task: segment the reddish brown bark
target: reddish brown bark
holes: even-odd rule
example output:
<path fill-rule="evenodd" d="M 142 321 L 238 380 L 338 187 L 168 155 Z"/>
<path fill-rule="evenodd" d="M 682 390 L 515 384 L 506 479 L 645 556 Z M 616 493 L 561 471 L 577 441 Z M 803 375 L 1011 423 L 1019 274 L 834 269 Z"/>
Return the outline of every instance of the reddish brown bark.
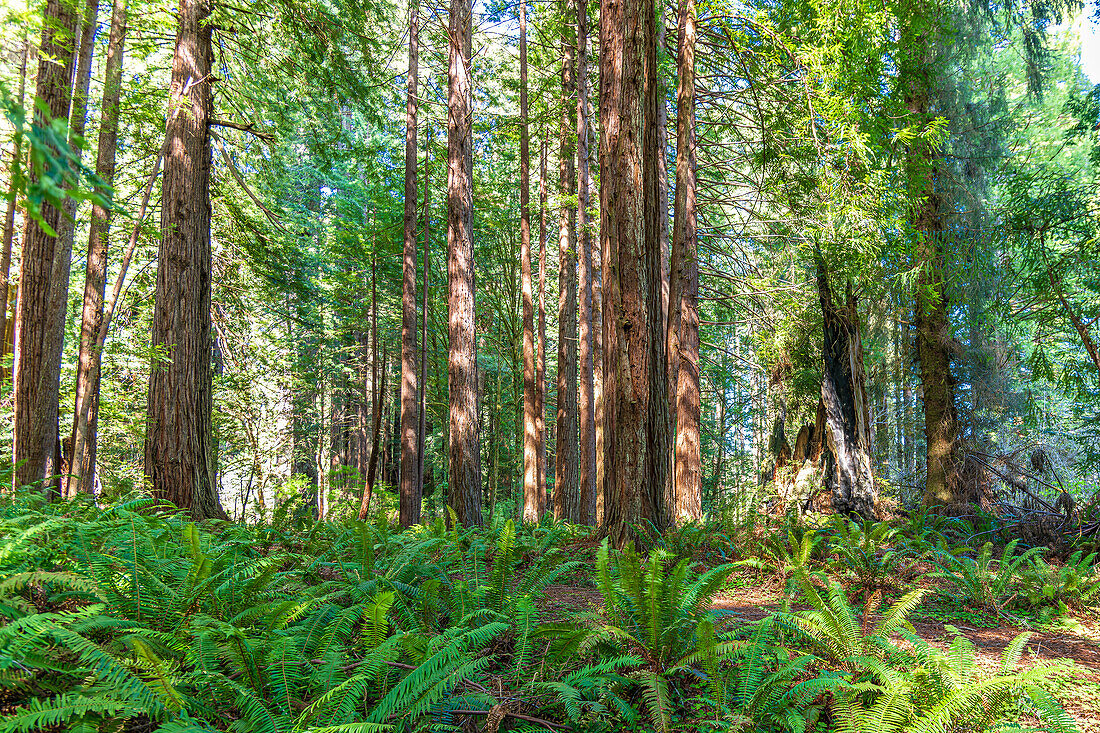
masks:
<path fill-rule="evenodd" d="M 422 291 L 420 349 L 419 412 L 417 461 L 417 474 L 418 490 L 421 503 L 425 492 L 425 465 L 428 428 L 427 417 L 427 371 L 428 367 L 427 348 L 427 333 L 429 298 L 430 247 L 429 164 L 432 134 L 430 125 L 425 140 L 425 153 L 423 207 L 423 223 L 424 235 L 422 277 Z"/>
<path fill-rule="evenodd" d="M 471 8 L 470 0 L 451 0 L 449 30 L 448 173 L 448 224 L 449 344 L 448 377 L 450 417 L 449 434 L 449 503 L 460 525 L 482 525 L 479 431 L 477 406 L 478 384 L 476 357 L 475 298 L 475 269 L 472 236 L 472 153 L 470 60 Z"/>
<path fill-rule="evenodd" d="M 414 0 L 409 5 L 409 65 L 407 85 L 403 270 L 402 287 L 402 326 L 400 412 L 401 453 L 400 462 L 400 496 L 399 519 L 401 526 L 406 527 L 419 523 L 421 503 L 417 450 L 418 446 L 416 336 L 416 292 L 417 248 L 416 223 L 417 123 L 418 41 L 418 3 Z"/>
<path fill-rule="evenodd" d="M 111 219 L 111 208 L 93 202 L 88 241 L 88 249 L 77 369 L 70 477 L 68 494 L 92 493 L 94 487 L 100 383 L 101 351 L 98 337 L 104 318 L 104 304 Z M 124 48 L 127 23 L 127 0 L 114 0 L 105 70 L 105 77 L 97 153 L 96 174 L 105 184 L 96 191 L 100 196 L 107 197 L 114 179 L 119 121 L 119 109 Z"/>
<path fill-rule="evenodd" d="M 563 53 L 561 75 L 563 111 L 560 130 L 559 189 L 562 199 L 559 221 L 559 317 L 555 477 L 554 498 L 555 517 L 579 521 L 578 462 L 578 425 L 577 402 L 578 373 L 577 352 L 577 262 L 575 244 L 575 212 L 569 201 L 576 192 L 575 149 L 573 137 L 575 106 L 574 56 L 576 48 L 569 32 L 572 5 L 562 0 L 562 6 L 565 17 L 561 40 Z"/>
<path fill-rule="evenodd" d="M 594 524 L 596 520 L 596 438 L 593 347 L 593 268 L 592 245 L 588 219 L 590 175 L 588 149 L 587 28 L 587 0 L 576 0 L 577 28 L 577 117 L 578 203 L 577 244 L 579 264 L 579 336 L 578 340 L 580 384 L 578 402 L 579 431 L 578 510 L 575 521 L 582 524 Z"/>
<path fill-rule="evenodd" d="M 600 24 L 600 117 L 601 121 L 600 170 L 604 374 L 607 456 L 605 469 L 606 521 L 612 543 L 619 548 L 634 540 L 637 525 L 645 519 L 660 524 L 660 504 L 668 458 L 667 443 L 662 453 L 658 422 L 663 402 L 667 418 L 667 388 L 656 372 L 665 373 L 664 336 L 659 322 L 660 290 L 656 161 L 656 93 L 655 72 L 656 53 L 653 3 L 648 0 L 608 0 L 602 4 Z"/>
<path fill-rule="evenodd" d="M 675 416 L 675 435 L 673 491 L 674 508 L 673 520 L 678 522 L 696 521 L 702 518 L 699 355 L 697 211 L 694 63 L 696 32 L 695 0 L 681 0 L 679 11 L 678 56 L 676 191 L 675 199 L 670 282 L 670 306 L 667 332 L 670 373 L 670 388 L 675 396 L 670 406 Z"/>
<path fill-rule="evenodd" d="M 526 0 L 521 0 L 519 10 L 520 47 L 519 52 L 520 76 L 520 205 L 522 328 L 523 422 L 523 522 L 537 523 L 541 518 L 544 507 L 539 495 L 538 444 L 536 366 L 529 203 L 530 165 L 528 118 L 526 10 Z"/>
<path fill-rule="evenodd" d="M 57 233 L 62 215 L 61 210 L 47 202 L 42 204 L 40 214 L 47 229 L 32 217 L 28 217 L 22 252 L 14 339 L 14 424 L 13 447 L 16 486 L 32 484 L 47 477 L 57 452 L 59 365 L 62 346 L 52 319 L 51 301 L 56 296 L 53 275 L 56 260 L 60 260 Z M 48 0 L 45 7 L 35 99 L 37 123 L 47 124 L 54 119 L 67 119 L 70 109 L 74 55 L 73 50 L 77 18 L 64 0 Z M 27 172 L 33 180 L 34 170 Z"/>
<path fill-rule="evenodd" d="M 536 441 L 538 457 L 538 475 L 539 497 L 543 514 L 546 510 L 547 494 L 547 461 L 545 420 L 546 402 L 545 358 L 546 354 L 546 282 L 547 260 L 547 207 L 548 203 L 547 182 L 547 167 L 548 145 L 544 135 L 541 147 L 540 162 L 540 226 L 539 249 L 539 298 L 536 385 L 537 408 L 536 413 Z"/>
<path fill-rule="evenodd" d="M 210 203 L 211 146 L 208 126 L 212 111 L 211 30 L 208 21 L 212 8 L 208 0 L 180 0 L 177 37 L 173 62 L 166 133 L 167 147 L 162 185 L 161 239 L 159 251 L 152 331 L 152 348 L 162 350 L 171 361 L 154 363 L 150 379 L 145 447 L 145 473 L 155 496 L 189 511 L 196 519 L 225 518 L 214 483 L 212 411 L 212 383 Z"/>

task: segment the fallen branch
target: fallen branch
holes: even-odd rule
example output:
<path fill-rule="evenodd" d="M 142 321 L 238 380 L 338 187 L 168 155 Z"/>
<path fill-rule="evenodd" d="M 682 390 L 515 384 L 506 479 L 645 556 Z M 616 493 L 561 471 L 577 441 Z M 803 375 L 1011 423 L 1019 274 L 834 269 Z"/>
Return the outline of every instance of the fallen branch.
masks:
<path fill-rule="evenodd" d="M 561 728 L 562 729 L 569 727 L 564 724 L 548 720 L 526 715 L 504 711 L 503 716 L 510 717 L 545 726 L 549 729 Z M 457 709 L 448 711 L 453 714 L 478 715 L 487 715 L 492 712 L 488 710 L 479 710 Z"/>

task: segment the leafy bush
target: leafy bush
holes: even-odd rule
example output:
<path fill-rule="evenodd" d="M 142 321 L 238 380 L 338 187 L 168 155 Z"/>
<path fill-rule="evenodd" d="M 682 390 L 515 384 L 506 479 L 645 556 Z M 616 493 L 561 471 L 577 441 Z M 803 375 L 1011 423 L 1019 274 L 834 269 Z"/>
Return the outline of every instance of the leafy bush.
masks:
<path fill-rule="evenodd" d="M 1014 540 L 1004 548 L 999 559 L 993 559 L 993 544 L 987 542 L 975 557 L 943 551 L 938 551 L 936 562 L 941 571 L 931 575 L 946 579 L 952 586 L 958 597 L 981 608 L 999 612 L 1014 598 L 1013 588 L 1016 584 L 1019 569 L 1039 552 L 1039 548 L 1032 548 L 1019 555 L 1014 554 L 1018 541 Z"/>
<path fill-rule="evenodd" d="M 830 547 L 838 556 L 840 569 L 853 576 L 858 587 L 868 594 L 885 586 L 890 575 L 894 574 L 906 557 L 895 548 L 898 532 L 887 523 L 868 520 L 859 523 L 837 514 L 832 525 L 833 536 Z"/>
<path fill-rule="evenodd" d="M 1027 565 L 1023 566 L 1019 573 L 1020 593 L 1031 607 L 1051 605 L 1064 609 L 1068 606 L 1087 607 L 1100 593 L 1100 576 L 1095 565 L 1096 553 L 1084 556 L 1082 551 L 1076 551 L 1060 566 L 1048 563 L 1038 554 L 1031 557 Z"/>

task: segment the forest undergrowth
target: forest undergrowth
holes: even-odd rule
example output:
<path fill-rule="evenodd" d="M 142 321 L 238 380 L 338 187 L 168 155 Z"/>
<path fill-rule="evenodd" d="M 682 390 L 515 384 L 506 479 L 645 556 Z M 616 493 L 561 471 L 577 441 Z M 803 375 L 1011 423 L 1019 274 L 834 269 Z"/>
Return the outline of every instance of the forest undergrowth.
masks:
<path fill-rule="evenodd" d="M 517 525 L 501 511 L 488 528 L 451 527 L 442 519 L 402 532 L 381 515 L 372 522 L 317 522 L 286 504 L 272 520 L 258 524 L 201 523 L 143 497 L 102 510 L 86 502 L 49 503 L 41 495 L 23 494 L 0 509 L 0 731 L 324 731 L 332 733 L 427 730 L 484 731 L 895 731 L 1090 730 L 1096 705 L 1096 670 L 1078 662 L 1041 659 L 1028 650 L 1032 632 L 1057 629 L 1093 640 L 1100 590 L 1093 549 L 1085 546 L 1059 557 L 997 538 L 972 522 L 920 513 L 891 522 L 855 522 L 843 517 L 721 516 L 653 537 L 639 550 L 614 551 L 590 528 L 547 520 L 537 526 Z M 984 624 L 1017 630 L 991 665 L 960 629 Z M 718 600 L 769 587 L 771 602 L 750 618 Z M 922 620 L 939 620 L 947 639 L 931 638 Z"/>

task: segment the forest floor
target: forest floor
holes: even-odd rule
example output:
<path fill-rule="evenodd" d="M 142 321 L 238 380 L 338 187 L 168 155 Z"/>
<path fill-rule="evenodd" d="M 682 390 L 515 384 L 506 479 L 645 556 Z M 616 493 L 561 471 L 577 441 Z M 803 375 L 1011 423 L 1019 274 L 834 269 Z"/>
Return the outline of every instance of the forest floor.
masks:
<path fill-rule="evenodd" d="M 927 602 L 910 616 L 916 633 L 932 644 L 945 649 L 954 637 L 951 627 L 964 635 L 976 648 L 979 667 L 989 674 L 997 674 L 1004 648 L 1022 631 L 1032 632 L 1021 664 L 1069 664 L 1068 670 L 1059 675 L 1060 687 L 1058 696 L 1067 712 L 1074 717 L 1082 733 L 1100 733 L 1100 616 L 1082 613 L 1061 618 L 1057 629 L 1051 625 L 1017 624 L 1008 619 L 965 609 L 946 613 Z M 725 589 L 714 599 L 711 608 L 733 621 L 756 622 L 781 609 L 783 602 L 783 582 L 775 578 L 750 572 L 731 575 Z M 550 585 L 546 589 L 541 610 L 550 617 L 556 619 L 574 618 L 578 612 L 599 610 L 603 599 L 595 587 L 580 585 Z M 887 593 L 883 601 L 890 602 L 900 595 Z M 792 604 L 791 610 L 804 610 L 809 607 Z M 934 586 L 917 581 L 917 585 Z"/>

